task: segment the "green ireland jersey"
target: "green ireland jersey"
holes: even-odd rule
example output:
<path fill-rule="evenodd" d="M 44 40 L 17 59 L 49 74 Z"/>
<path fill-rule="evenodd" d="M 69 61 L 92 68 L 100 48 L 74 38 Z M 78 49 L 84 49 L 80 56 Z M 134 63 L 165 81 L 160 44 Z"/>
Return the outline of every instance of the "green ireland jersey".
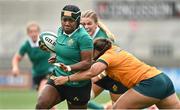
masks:
<path fill-rule="evenodd" d="M 61 26 L 58 30 L 58 34 L 57 32 L 58 39 L 57 37 L 55 49 L 57 62 L 62 63 L 64 63 L 66 65 L 72 65 L 77 63 L 81 61 L 81 52 L 84 51 L 93 51 L 93 43 L 92 39 L 86 31 L 82 26 L 79 26 L 72 34 L 68 35 L 67 34 L 63 32 Z M 80 87 L 85 85 L 91 82 L 89 81 L 91 80 L 84 80 L 86 81 L 72 82 L 67 82 L 65 85 L 76 87 Z M 58 66 L 57 68 L 56 66 L 55 71 L 56 76 L 67 76 L 73 74 L 78 71 L 65 72 L 61 69 Z"/>
<path fill-rule="evenodd" d="M 27 52 L 28 57 L 30 60 L 32 64 L 32 76 L 34 77 L 42 75 L 46 75 L 46 74 L 50 73 L 51 69 L 52 71 L 52 67 L 48 62 L 49 57 L 50 59 L 50 53 L 48 52 L 46 52 L 42 50 L 37 46 L 39 45 L 33 46 L 33 44 L 32 40 L 28 40 L 20 47 L 19 54 L 19 55 L 24 56 Z"/>
<path fill-rule="evenodd" d="M 92 35 L 93 40 L 97 39 L 98 38 L 108 38 L 107 34 L 100 28 L 98 28 L 100 27 L 96 28 L 96 30 L 93 36 Z"/>

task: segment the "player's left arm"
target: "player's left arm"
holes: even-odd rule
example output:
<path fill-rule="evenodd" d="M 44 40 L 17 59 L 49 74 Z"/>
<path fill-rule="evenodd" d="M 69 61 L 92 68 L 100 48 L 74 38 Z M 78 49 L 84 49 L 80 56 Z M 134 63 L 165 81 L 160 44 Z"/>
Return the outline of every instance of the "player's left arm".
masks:
<path fill-rule="evenodd" d="M 80 62 L 70 65 L 66 65 L 62 63 L 59 65 L 60 67 L 61 68 L 65 71 L 82 71 L 86 70 L 90 68 L 92 64 L 93 54 L 93 41 L 90 37 L 86 36 L 83 36 L 79 38 L 78 43 L 80 51 L 80 58 L 81 58 Z"/>
<path fill-rule="evenodd" d="M 107 68 L 107 65 L 101 62 L 97 62 L 93 64 L 89 70 L 84 71 L 73 74 L 69 76 L 62 76 L 53 78 L 54 81 L 56 85 L 60 85 L 64 84 L 69 81 L 78 81 L 91 79 L 92 77 L 96 76 L 102 72 Z"/>
<path fill-rule="evenodd" d="M 89 50 L 85 51 L 81 51 L 81 61 L 80 62 L 73 65 L 70 65 L 71 69 L 73 70 L 77 70 L 81 71 L 86 70 L 90 68 L 92 63 L 92 50 Z"/>
<path fill-rule="evenodd" d="M 59 67 L 65 71 L 82 71 L 86 70 L 90 68 L 92 64 L 92 51 L 91 50 L 89 51 L 85 51 L 81 52 L 81 61 L 72 65 L 66 65 L 62 63 L 55 63 L 53 62 L 54 65 Z M 50 61 L 52 59 L 49 59 L 49 63 Z"/>
<path fill-rule="evenodd" d="M 70 66 L 72 70 L 81 71 L 89 69 L 91 67 L 93 54 L 93 41 L 90 36 L 85 35 L 81 37 L 78 41 L 80 52 L 81 61 L 80 62 L 73 65 L 70 65 Z"/>

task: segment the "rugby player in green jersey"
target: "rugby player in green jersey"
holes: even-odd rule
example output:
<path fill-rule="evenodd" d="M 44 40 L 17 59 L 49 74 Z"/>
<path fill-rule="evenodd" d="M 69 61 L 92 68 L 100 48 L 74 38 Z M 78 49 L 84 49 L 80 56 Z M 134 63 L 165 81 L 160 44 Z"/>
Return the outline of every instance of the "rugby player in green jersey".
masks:
<path fill-rule="evenodd" d="M 38 24 L 35 22 L 29 22 L 27 26 L 27 34 L 29 38 L 23 43 L 17 53 L 13 56 L 12 63 L 12 72 L 14 76 L 16 76 L 20 74 L 19 64 L 23 58 L 25 54 L 27 54 L 30 61 L 31 61 L 32 65 L 32 75 L 33 83 L 38 91 L 42 89 L 42 87 L 46 84 L 47 80 L 46 77 L 52 70 L 52 64 L 51 66 L 48 62 L 49 57 L 50 59 L 50 53 L 48 52 L 46 52 L 40 49 L 38 45 L 38 37 L 40 32 L 40 28 Z"/>
<path fill-rule="evenodd" d="M 62 9 L 61 14 L 61 26 L 58 30 L 56 44 L 55 49 L 56 57 L 52 57 L 49 59 L 49 63 L 59 63 L 60 65 L 55 68 L 54 73 L 55 78 L 59 77 L 60 76 L 68 76 L 77 72 L 77 71 L 81 71 L 86 70 L 90 68 L 92 63 L 93 46 L 93 42 L 92 39 L 84 28 L 80 24 L 81 12 L 79 8 L 77 6 L 73 5 L 67 5 Z M 40 95 L 36 106 L 36 109 L 48 109 L 57 104 L 65 100 L 67 101 L 68 107 L 70 109 L 85 109 L 87 108 L 87 104 L 90 98 L 91 84 L 91 80 L 87 80 L 76 82 L 70 82 L 70 81 L 62 85 L 58 85 L 51 79 L 49 79 L 47 84 Z"/>

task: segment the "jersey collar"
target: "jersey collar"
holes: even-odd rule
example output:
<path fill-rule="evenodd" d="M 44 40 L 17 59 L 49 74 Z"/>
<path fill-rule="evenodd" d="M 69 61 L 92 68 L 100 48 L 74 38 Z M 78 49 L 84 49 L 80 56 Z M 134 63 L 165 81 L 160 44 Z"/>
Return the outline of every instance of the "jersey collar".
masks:
<path fill-rule="evenodd" d="M 94 39 L 100 29 L 98 26 L 97 27 L 93 35 L 92 36 L 93 40 Z"/>
<path fill-rule="evenodd" d="M 36 42 L 33 42 L 31 38 L 28 39 L 28 40 L 31 47 L 39 47 L 39 43 L 38 43 L 40 39 L 38 38 Z"/>
<path fill-rule="evenodd" d="M 70 34 L 66 34 L 63 30 L 63 34 L 69 37 L 70 37 L 80 28 L 82 28 L 82 25 L 78 25 L 80 26 Z"/>

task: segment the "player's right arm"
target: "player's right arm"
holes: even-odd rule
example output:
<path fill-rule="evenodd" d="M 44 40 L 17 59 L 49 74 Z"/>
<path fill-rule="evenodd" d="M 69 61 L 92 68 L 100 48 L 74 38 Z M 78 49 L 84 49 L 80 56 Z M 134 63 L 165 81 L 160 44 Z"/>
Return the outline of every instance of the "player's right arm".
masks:
<path fill-rule="evenodd" d="M 22 59 L 24 57 L 18 54 L 20 53 L 16 53 L 13 57 L 12 62 L 12 74 L 15 76 L 19 75 L 20 71 L 19 70 L 19 63 Z"/>
<path fill-rule="evenodd" d="M 13 56 L 12 63 L 12 74 L 15 76 L 19 75 L 20 71 L 19 68 L 19 64 L 25 54 L 28 50 L 28 41 L 26 41 L 20 48 L 18 52 L 15 52 L 17 53 Z"/>

